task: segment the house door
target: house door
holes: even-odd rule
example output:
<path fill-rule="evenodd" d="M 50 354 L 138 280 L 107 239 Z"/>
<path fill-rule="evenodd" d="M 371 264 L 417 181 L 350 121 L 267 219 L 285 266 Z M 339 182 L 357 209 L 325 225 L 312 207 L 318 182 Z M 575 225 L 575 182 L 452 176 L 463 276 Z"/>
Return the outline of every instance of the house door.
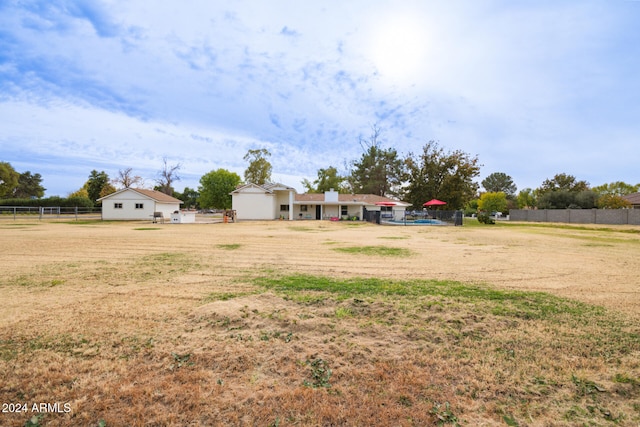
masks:
<path fill-rule="evenodd" d="M 322 206 L 320 205 L 316 205 L 316 220 L 320 220 L 322 217 Z"/>

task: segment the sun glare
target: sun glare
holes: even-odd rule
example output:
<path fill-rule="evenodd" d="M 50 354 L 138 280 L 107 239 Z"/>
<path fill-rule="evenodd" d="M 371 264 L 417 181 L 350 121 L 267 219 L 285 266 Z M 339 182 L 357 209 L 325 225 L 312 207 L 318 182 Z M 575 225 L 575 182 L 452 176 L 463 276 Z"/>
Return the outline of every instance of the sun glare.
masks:
<path fill-rule="evenodd" d="M 375 66 L 382 77 L 398 81 L 412 80 L 416 77 L 425 61 L 429 42 L 426 29 L 413 18 L 405 17 L 390 20 L 376 29 L 376 34 L 373 38 L 372 55 Z"/>

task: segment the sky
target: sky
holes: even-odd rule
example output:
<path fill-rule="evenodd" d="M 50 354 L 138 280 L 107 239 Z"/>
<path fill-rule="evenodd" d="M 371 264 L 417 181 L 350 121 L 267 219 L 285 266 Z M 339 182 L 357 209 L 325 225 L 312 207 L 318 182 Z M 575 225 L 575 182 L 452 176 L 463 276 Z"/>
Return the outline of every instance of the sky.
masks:
<path fill-rule="evenodd" d="M 197 189 L 202 175 L 222 167 L 243 177 L 247 150 L 265 148 L 271 152 L 272 179 L 302 191 L 302 179 L 315 180 L 318 169 L 333 166 L 343 173 L 363 153 L 360 141 L 370 138 L 374 126 L 381 130 L 379 141 L 384 148 L 395 148 L 402 156 L 419 153 L 427 142 L 434 140 L 446 151 L 460 150 L 478 158 L 482 168 L 477 183 L 495 171 L 509 174 L 519 189 L 536 188 L 559 172 L 569 174 L 594 186 L 616 181 L 640 184 L 640 0 L 501 0 L 328 0 L 324 1 L 260 0 L 158 2 L 147 0 L 0 0 L 0 161 L 10 162 L 17 172 L 41 173 L 47 196 L 66 196 L 82 187 L 92 170 L 105 171 L 112 178 L 128 167 L 152 188 L 166 158 L 168 165 L 181 165 L 176 190 Z"/>

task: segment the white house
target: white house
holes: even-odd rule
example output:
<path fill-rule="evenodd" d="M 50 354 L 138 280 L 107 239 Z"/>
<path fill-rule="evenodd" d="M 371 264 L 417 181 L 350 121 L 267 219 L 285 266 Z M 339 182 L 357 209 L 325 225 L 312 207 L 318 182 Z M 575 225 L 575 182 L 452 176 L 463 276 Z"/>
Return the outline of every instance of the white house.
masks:
<path fill-rule="evenodd" d="M 238 188 L 231 193 L 232 197 L 232 209 L 236 211 L 237 219 L 240 220 L 247 219 L 252 220 L 293 219 L 293 211 L 294 197 L 296 192 L 294 188 L 286 186 L 282 184 L 272 183 L 261 185 L 249 183 Z"/>
<path fill-rule="evenodd" d="M 340 194 L 333 190 L 322 193 L 311 193 L 297 194 L 294 188 L 279 184 L 267 184 L 262 186 L 254 184 L 246 184 L 232 192 L 232 205 L 236 213 L 238 220 L 304 219 L 315 220 L 334 220 L 352 218 L 363 220 L 367 216 L 379 211 L 382 218 L 401 220 L 409 203 L 371 194 Z"/>
<path fill-rule="evenodd" d="M 173 212 L 180 211 L 180 206 L 183 202 L 180 200 L 158 191 L 152 190 L 133 188 L 125 188 L 99 199 L 102 203 L 102 220 L 152 220 L 156 212 L 162 213 L 163 218 L 168 220 Z"/>

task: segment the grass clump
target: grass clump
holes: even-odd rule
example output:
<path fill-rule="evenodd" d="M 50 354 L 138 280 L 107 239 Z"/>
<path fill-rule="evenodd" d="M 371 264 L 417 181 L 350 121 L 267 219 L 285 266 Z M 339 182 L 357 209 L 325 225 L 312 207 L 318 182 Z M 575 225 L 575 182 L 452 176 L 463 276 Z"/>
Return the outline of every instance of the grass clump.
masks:
<path fill-rule="evenodd" d="M 306 380 L 302 383 L 307 387 L 316 388 L 330 388 L 331 386 L 329 381 L 332 375 L 332 370 L 328 367 L 328 362 L 323 359 L 319 358 L 306 359 L 305 364 L 309 366 L 311 370 L 310 376 L 311 378 L 310 380 Z"/>
<path fill-rule="evenodd" d="M 236 243 L 232 244 L 218 244 L 217 247 L 221 249 L 228 250 L 234 250 L 238 249 L 243 245 Z"/>
<path fill-rule="evenodd" d="M 353 254 L 359 254 L 373 256 L 402 257 L 412 255 L 412 251 L 408 249 L 384 246 L 353 246 L 351 247 L 345 247 L 333 248 L 335 251 Z"/>

